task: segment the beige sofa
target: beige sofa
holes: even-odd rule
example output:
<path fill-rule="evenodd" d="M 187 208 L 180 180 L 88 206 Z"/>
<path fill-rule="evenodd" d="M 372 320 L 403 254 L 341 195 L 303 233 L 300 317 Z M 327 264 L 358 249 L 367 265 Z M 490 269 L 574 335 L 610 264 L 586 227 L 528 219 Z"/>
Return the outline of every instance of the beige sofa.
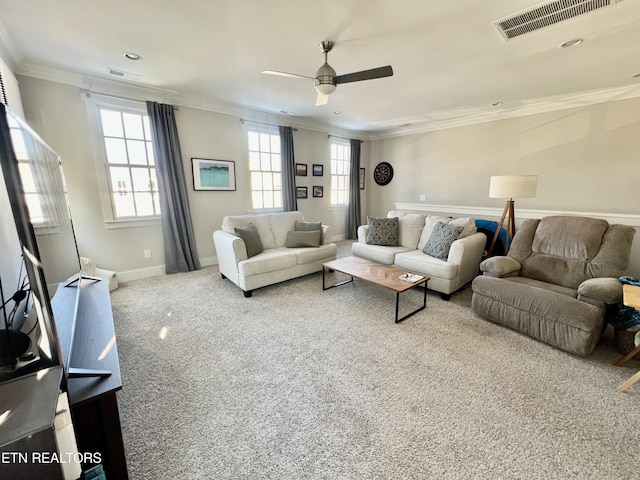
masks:
<path fill-rule="evenodd" d="M 392 210 L 387 214 L 387 218 L 397 217 L 399 221 L 399 238 L 396 246 L 384 246 L 367 243 L 369 224 L 360 226 L 357 232 L 359 241 L 352 243 L 352 255 L 365 258 L 384 264 L 394 265 L 401 269 L 429 276 L 428 288 L 441 293 L 443 299 L 448 300 L 451 294 L 465 286 L 479 273 L 479 266 L 486 242 L 486 235 L 477 231 L 474 220 L 470 218 L 454 219 L 438 216 Z M 459 238 L 451 243 L 448 255 L 441 259 L 422 252 L 438 222 L 463 226 L 464 230 Z"/>
<path fill-rule="evenodd" d="M 222 229 L 213 232 L 213 239 L 222 277 L 230 280 L 243 290 L 245 297 L 251 297 L 253 290 L 269 285 L 281 282 L 323 270 L 321 264 L 337 258 L 337 246 L 331 242 L 331 227 L 320 224 L 319 246 L 286 247 L 297 243 L 291 241 L 292 237 L 288 232 L 295 232 L 297 225 L 304 224 L 304 217 L 300 211 L 282 213 L 228 216 L 223 219 Z M 255 226 L 264 250 L 253 256 L 249 256 L 245 240 L 236 234 L 236 228 L 246 227 L 250 224 Z"/>
<path fill-rule="evenodd" d="M 635 231 L 632 227 L 621 225 L 610 225 L 605 220 L 585 217 L 553 216 L 540 219 L 525 220 L 515 236 L 507 256 L 491 257 L 480 264 L 483 274 L 473 281 L 472 309 L 483 318 L 509 327 L 539 340 L 575 354 L 586 356 L 592 352 L 601 337 L 607 306 L 622 301 L 622 286 L 618 279 L 628 266 L 631 247 Z"/>

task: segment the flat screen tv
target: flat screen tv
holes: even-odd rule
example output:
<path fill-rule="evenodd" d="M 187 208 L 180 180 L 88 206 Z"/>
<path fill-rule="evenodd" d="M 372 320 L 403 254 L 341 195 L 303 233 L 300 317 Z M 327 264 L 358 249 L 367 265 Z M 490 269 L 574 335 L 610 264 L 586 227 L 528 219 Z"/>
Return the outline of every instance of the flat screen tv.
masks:
<path fill-rule="evenodd" d="M 7 302 L 2 313 L 12 312 L 13 318 L 2 325 L 6 346 L 10 351 L 9 337 L 14 335 L 13 330 L 30 334 L 32 343 L 30 351 L 8 362 L 11 369 L 18 370 L 22 361 L 34 362 L 41 368 L 62 363 L 67 376 L 108 376 L 108 371 L 86 370 L 73 367 L 73 343 L 78 307 L 83 288 L 87 283 L 101 280 L 83 274 L 73 224 L 60 156 L 51 148 L 24 122 L 0 103 L 0 162 L 6 190 L 18 237 L 21 264 L 18 276 L 17 299 L 13 299 L 12 287 L 5 282 L 2 287 L 3 303 Z M 14 308 L 18 299 L 25 322 L 16 322 Z"/>

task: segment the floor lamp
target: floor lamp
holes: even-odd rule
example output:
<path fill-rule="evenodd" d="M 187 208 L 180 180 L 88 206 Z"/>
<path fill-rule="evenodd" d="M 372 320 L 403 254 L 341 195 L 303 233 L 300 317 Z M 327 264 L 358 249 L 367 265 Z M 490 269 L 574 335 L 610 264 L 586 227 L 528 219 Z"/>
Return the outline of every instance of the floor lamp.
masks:
<path fill-rule="evenodd" d="M 507 254 L 510 246 L 510 240 L 514 237 L 515 231 L 514 198 L 530 198 L 535 197 L 538 175 L 526 175 L 522 176 L 491 176 L 489 198 L 506 198 L 507 200 L 503 213 L 486 256 L 490 257 L 503 226 L 505 219 L 507 219 L 505 250 L 504 253 Z"/>

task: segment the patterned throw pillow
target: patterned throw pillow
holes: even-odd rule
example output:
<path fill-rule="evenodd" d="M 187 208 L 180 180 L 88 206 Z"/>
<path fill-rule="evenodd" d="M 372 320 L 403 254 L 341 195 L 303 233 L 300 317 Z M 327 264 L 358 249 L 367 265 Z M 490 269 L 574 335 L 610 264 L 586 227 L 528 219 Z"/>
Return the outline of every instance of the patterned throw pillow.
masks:
<path fill-rule="evenodd" d="M 368 228 L 366 243 L 371 245 L 390 246 L 398 246 L 399 236 L 399 221 L 398 217 L 388 218 L 376 218 L 367 216 Z"/>
<path fill-rule="evenodd" d="M 438 222 L 434 227 L 432 233 L 422 252 L 438 259 L 447 260 L 451 246 L 454 241 L 458 239 L 464 228 L 461 226 L 455 226 Z"/>

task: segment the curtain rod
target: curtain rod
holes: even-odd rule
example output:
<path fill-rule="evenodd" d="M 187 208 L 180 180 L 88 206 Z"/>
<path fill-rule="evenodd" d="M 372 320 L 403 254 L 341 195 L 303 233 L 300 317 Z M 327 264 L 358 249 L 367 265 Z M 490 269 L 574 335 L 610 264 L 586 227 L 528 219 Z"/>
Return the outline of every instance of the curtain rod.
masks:
<path fill-rule="evenodd" d="M 274 127 L 278 127 L 278 125 L 276 125 L 268 123 L 255 121 L 251 120 L 247 120 L 243 118 L 240 118 L 241 125 L 242 124 L 246 123 L 244 122 L 250 123 L 268 126 Z M 293 131 L 298 131 L 298 129 L 294 127 L 291 127 Z"/>
<path fill-rule="evenodd" d="M 146 105 L 145 101 L 138 100 L 122 96 L 100 92 L 94 91 L 87 89 L 80 89 L 81 93 L 85 95 L 90 98 L 92 94 L 93 94 L 109 98 L 112 98 Z M 179 110 L 179 107 L 172 105 L 175 110 Z"/>
<path fill-rule="evenodd" d="M 328 133 L 328 138 L 332 138 L 332 137 L 341 139 L 346 140 L 352 140 L 352 139 L 335 135 L 329 134 Z M 362 140 L 354 139 L 360 141 L 360 143 L 364 143 L 364 140 Z"/>

